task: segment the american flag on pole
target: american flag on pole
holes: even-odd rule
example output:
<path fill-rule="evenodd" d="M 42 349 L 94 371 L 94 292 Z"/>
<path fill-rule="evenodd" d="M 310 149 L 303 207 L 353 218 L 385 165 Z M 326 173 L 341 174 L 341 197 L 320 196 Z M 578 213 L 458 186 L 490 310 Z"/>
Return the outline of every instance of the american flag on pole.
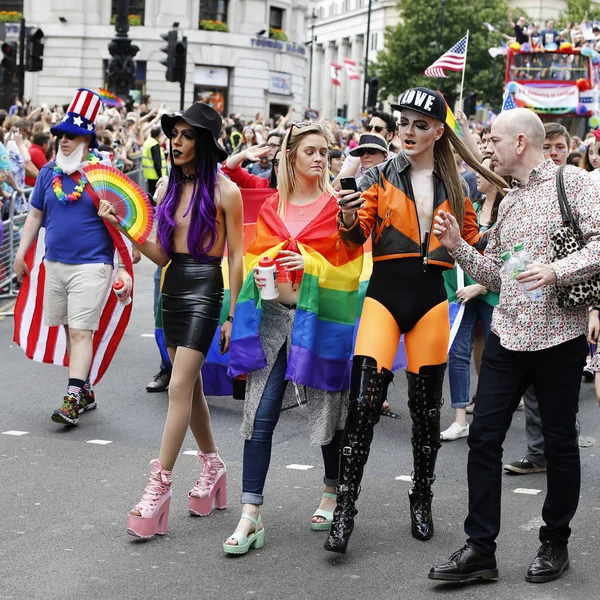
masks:
<path fill-rule="evenodd" d="M 463 70 L 465 66 L 468 40 L 468 34 L 457 43 L 425 70 L 424 73 L 427 77 L 446 78 L 445 70 L 454 71 L 459 71 Z"/>

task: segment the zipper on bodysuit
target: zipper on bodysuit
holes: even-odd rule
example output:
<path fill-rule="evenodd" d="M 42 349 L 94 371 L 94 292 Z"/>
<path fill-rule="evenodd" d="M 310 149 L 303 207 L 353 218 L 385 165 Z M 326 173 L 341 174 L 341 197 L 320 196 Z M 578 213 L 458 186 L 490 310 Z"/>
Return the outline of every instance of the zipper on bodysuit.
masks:
<path fill-rule="evenodd" d="M 425 239 L 420 245 L 420 251 L 422 259 L 422 265 L 423 273 L 427 273 L 428 261 L 428 245 L 430 234 L 429 232 L 425 234 Z M 408 184 L 410 196 L 413 202 L 415 207 L 415 211 L 417 219 L 419 234 L 420 236 L 420 222 L 419 218 L 418 209 L 416 205 L 416 201 L 414 191 L 412 186 L 412 182 L 408 176 Z M 434 210 L 435 208 L 435 189 L 434 191 L 434 200 L 433 198 Z M 433 221 L 432 224 L 433 227 Z"/>

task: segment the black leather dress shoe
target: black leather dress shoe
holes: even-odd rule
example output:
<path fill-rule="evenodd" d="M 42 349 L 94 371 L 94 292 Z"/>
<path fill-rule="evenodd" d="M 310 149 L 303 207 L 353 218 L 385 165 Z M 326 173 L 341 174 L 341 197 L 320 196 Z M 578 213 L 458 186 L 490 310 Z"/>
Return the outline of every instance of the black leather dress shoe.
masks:
<path fill-rule="evenodd" d="M 428 574 L 429 579 L 456 582 L 461 582 L 473 579 L 484 579 L 486 580 L 498 578 L 498 571 L 495 556 L 482 553 L 467 543 L 465 546 L 450 556 L 448 562 L 432 568 Z"/>
<path fill-rule="evenodd" d="M 549 582 L 560 578 L 564 571 L 569 568 L 569 558 L 567 548 L 558 545 L 549 541 L 544 541 L 540 547 L 536 557 L 531 564 L 526 575 L 527 582 L 542 583 Z"/>
<path fill-rule="evenodd" d="M 162 392 L 167 390 L 169 385 L 171 376 L 169 372 L 160 371 L 146 387 L 146 392 Z"/>

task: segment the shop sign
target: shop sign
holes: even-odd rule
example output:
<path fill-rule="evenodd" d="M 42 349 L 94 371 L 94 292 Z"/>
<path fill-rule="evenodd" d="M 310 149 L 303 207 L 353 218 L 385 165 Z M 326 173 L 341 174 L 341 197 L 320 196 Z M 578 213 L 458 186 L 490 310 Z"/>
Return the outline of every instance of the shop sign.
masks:
<path fill-rule="evenodd" d="M 269 92 L 273 94 L 287 95 L 291 95 L 291 75 L 287 73 L 272 72 L 272 70 L 269 74 Z"/>
<path fill-rule="evenodd" d="M 297 54 L 304 56 L 306 55 L 306 49 L 305 45 L 292 42 L 288 42 L 267 38 L 251 38 L 250 41 L 252 47 L 269 49 L 276 51 Z"/>

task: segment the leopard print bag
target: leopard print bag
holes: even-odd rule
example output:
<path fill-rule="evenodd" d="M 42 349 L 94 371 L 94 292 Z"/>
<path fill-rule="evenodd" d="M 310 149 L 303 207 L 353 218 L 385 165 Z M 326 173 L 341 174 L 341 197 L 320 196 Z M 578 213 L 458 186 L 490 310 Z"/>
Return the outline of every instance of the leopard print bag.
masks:
<path fill-rule="evenodd" d="M 563 221 L 563 225 L 550 234 L 551 249 L 550 254 L 551 262 L 562 259 L 580 250 L 585 244 L 582 232 L 573 218 L 566 196 L 563 174 L 564 166 L 560 166 L 557 171 L 556 176 L 557 193 Z M 585 281 L 563 286 L 555 286 L 559 306 L 563 308 L 575 308 L 597 306 L 600 302 L 600 273 Z"/>

